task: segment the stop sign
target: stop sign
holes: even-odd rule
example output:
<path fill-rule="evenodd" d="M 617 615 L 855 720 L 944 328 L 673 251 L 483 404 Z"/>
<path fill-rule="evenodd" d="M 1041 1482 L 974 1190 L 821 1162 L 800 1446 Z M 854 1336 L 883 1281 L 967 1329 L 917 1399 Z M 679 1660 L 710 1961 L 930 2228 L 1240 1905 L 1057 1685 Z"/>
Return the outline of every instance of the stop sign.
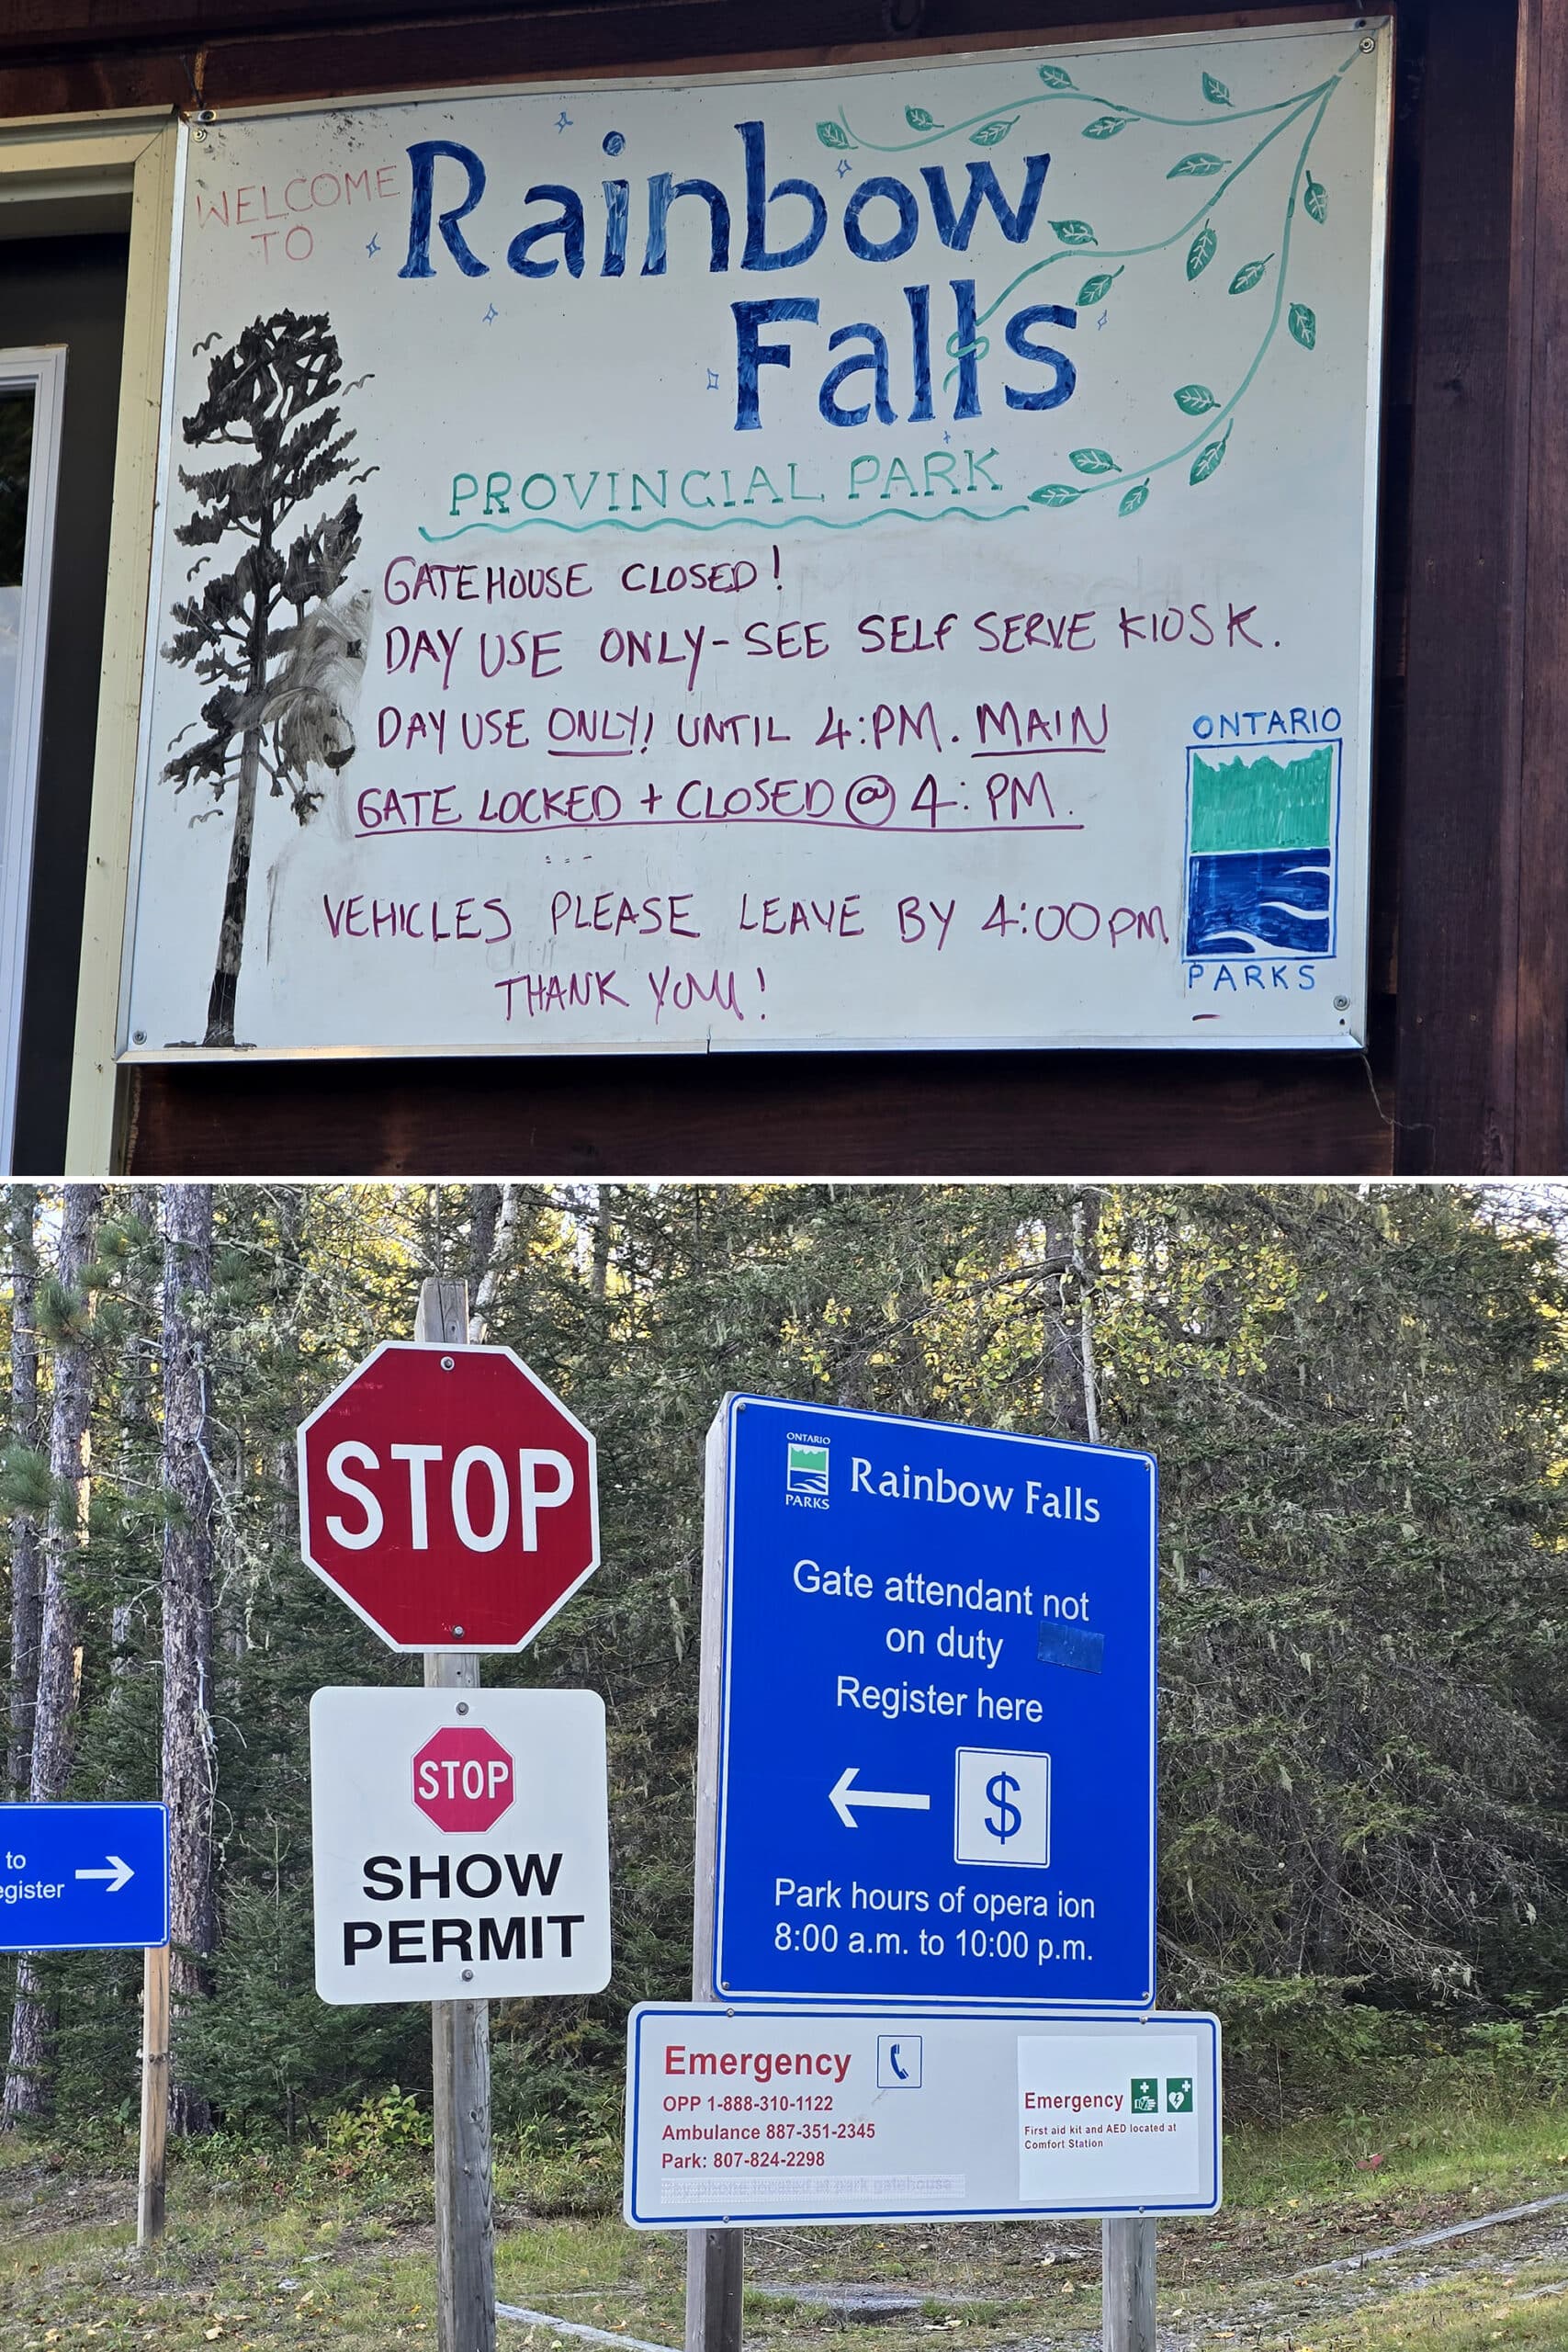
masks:
<path fill-rule="evenodd" d="M 392 1648 L 512 1651 L 525 1646 L 592 1573 L 599 1559 L 593 1437 L 510 1349 L 387 1342 L 377 1349 L 299 1426 L 299 1451 L 302 1557 Z"/>
<path fill-rule="evenodd" d="M 513 1759 L 492 1734 L 483 1728 L 453 1726 L 437 1731 L 415 1754 L 412 1763 L 413 1803 L 443 1831 L 481 1832 L 489 1829 L 511 1805 L 516 1793 Z"/>

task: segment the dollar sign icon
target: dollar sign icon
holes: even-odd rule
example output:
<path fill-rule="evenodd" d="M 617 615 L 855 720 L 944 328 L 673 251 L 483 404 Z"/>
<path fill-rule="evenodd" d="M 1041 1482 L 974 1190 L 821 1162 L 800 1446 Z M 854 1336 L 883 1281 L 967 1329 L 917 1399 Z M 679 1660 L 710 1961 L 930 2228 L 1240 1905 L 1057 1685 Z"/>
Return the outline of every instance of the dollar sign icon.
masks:
<path fill-rule="evenodd" d="M 1023 1817 L 1021 1809 L 1010 1801 L 1010 1796 L 1020 1792 L 1021 1783 L 1010 1773 L 1004 1771 L 994 1774 L 987 1783 L 986 1793 L 987 1801 L 998 1808 L 998 1818 L 988 1815 L 985 1818 L 985 1826 L 1000 1842 L 1005 1843 L 1021 1831 Z"/>

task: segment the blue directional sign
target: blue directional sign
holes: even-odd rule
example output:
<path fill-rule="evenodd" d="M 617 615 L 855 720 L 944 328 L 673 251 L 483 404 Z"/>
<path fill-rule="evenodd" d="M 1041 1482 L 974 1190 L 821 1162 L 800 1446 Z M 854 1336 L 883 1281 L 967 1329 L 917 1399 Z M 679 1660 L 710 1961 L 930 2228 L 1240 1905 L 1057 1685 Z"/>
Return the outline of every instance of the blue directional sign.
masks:
<path fill-rule="evenodd" d="M 1030 2003 L 1144 2009 L 1154 2001 L 1156 1464 L 1145 1453 L 735 1396 L 715 1427 L 728 1452 L 718 1697 L 713 1988 L 721 1998 Z"/>
<path fill-rule="evenodd" d="M 162 1945 L 169 1940 L 167 1808 L 155 1803 L 67 1804 L 0 1805 L 0 1951 L 138 1948 Z"/>

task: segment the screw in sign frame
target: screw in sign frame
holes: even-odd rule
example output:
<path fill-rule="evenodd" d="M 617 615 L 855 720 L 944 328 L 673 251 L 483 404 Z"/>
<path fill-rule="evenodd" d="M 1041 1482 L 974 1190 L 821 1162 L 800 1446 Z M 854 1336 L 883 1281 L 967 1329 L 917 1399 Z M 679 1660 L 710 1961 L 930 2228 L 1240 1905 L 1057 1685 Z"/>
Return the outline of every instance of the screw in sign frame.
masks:
<path fill-rule="evenodd" d="M 511 1349 L 388 1341 L 378 1347 L 307 1417 L 299 1430 L 301 1553 L 308 1565 L 391 1647 L 400 1650 L 513 1651 L 525 1647 L 593 1571 L 599 1559 L 595 1449 L 592 1435 Z"/>

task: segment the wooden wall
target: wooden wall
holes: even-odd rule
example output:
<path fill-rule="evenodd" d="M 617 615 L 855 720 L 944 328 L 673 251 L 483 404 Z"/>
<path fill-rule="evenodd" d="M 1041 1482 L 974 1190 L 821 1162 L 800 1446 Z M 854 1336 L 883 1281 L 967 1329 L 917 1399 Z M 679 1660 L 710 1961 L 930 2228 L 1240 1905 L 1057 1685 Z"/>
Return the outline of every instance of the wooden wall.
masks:
<path fill-rule="evenodd" d="M 1371 1040 L 1364 1057 L 1023 1053 L 331 1062 L 143 1069 L 128 1083 L 126 1159 L 138 1172 L 470 1171 L 1342 1173 L 1541 1171 L 1564 1165 L 1568 977 L 1561 900 L 1568 879 L 1568 571 L 1562 325 L 1568 266 L 1568 40 L 1562 0 L 1397 0 L 1396 121 L 1381 521 Z M 795 0 L 786 13 L 733 0 L 539 7 L 425 0 L 117 0 L 110 33 L 96 0 L 7 0 L 0 42 L 0 116 L 158 104 L 188 107 L 788 56 L 801 62 L 1088 33 L 1355 17 L 1334 0 L 1211 12 L 1124 0 Z"/>

